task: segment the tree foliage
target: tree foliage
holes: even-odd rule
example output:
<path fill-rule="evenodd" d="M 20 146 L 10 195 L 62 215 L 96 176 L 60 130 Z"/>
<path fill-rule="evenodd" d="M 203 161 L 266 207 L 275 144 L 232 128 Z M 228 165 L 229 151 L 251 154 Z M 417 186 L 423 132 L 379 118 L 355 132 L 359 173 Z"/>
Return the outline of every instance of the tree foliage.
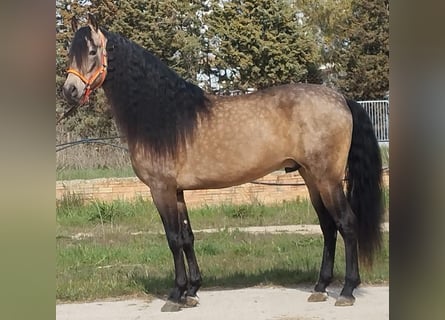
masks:
<path fill-rule="evenodd" d="M 338 67 L 338 79 L 336 83 L 341 90 L 350 97 L 356 99 L 381 99 L 385 97 L 389 89 L 389 0 L 375 0 L 363 1 L 353 0 L 351 10 L 351 14 L 347 16 L 344 32 L 344 37 L 342 45 L 335 53 L 335 60 Z"/>
<path fill-rule="evenodd" d="M 101 25 L 110 31 L 119 33 L 151 51 L 187 80 L 197 83 L 197 75 L 212 75 L 218 79 L 223 88 L 233 90 L 251 88 L 260 88 L 290 82 L 313 82 L 333 85 L 352 98 L 359 99 L 382 98 L 388 90 L 388 26 L 389 14 L 388 1 L 324 0 L 196 0 L 183 1 L 163 0 L 96 0 L 56 0 L 56 117 L 68 108 L 60 92 L 66 75 L 68 48 L 73 35 L 70 25 L 71 16 L 86 17 L 87 11 L 95 14 Z M 114 132 L 115 128 L 102 91 L 98 90 L 90 99 L 89 104 L 79 109 L 77 114 L 63 122 L 63 132 L 72 131 L 81 136 L 96 136 Z M 328 78 L 320 73 L 320 66 L 332 66 L 331 73 Z"/>
<path fill-rule="evenodd" d="M 273 85 L 292 82 L 306 82 L 311 80 L 312 72 L 317 69 L 312 67 L 320 62 L 315 40 L 313 35 L 301 19 L 301 11 L 289 1 L 281 1 L 259 0 L 254 1 L 244 0 L 231 0 L 222 2 L 218 1 L 214 2 L 212 7 L 213 13 L 207 16 L 206 23 L 209 27 L 208 38 L 211 50 L 215 57 L 212 67 L 229 89 L 261 88 Z M 318 80 L 312 78 L 312 82 Z"/>

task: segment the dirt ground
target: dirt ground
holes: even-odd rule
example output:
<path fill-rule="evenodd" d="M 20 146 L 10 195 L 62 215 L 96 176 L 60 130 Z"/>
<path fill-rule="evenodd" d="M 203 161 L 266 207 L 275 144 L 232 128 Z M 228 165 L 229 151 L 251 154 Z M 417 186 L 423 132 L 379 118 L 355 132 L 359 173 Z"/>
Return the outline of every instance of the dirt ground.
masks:
<path fill-rule="evenodd" d="M 56 308 L 56 320 L 135 320 L 140 319 L 161 320 L 165 319 L 196 320 L 204 319 L 215 320 L 332 320 L 336 319 L 347 320 L 382 320 L 389 319 L 389 286 L 361 286 L 354 291 L 356 301 L 353 307 L 335 307 L 334 303 L 341 289 L 338 287 L 328 288 L 329 298 L 326 302 L 308 303 L 307 299 L 311 291 L 311 287 L 301 287 L 294 288 L 272 287 L 257 287 L 229 290 L 199 290 L 200 304 L 194 308 L 183 308 L 179 312 L 167 313 L 160 312 L 164 302 L 161 298 L 146 302 L 142 299 L 134 299 L 114 301 L 100 301 L 88 303 L 58 304 Z"/>

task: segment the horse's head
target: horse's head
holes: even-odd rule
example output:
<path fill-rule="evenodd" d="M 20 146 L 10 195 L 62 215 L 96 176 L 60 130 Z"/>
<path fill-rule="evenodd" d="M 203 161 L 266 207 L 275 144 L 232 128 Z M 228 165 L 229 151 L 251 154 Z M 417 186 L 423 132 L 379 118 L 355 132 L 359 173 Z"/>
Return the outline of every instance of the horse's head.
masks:
<path fill-rule="evenodd" d="M 85 103 L 88 99 L 91 92 L 95 89 L 101 86 L 105 79 L 107 72 L 106 38 L 99 28 L 94 16 L 88 14 L 88 26 L 79 28 L 77 19 L 74 17 L 70 23 L 75 33 L 69 52 L 69 62 L 68 75 L 63 87 L 63 93 L 68 102 L 73 105 L 77 105 Z"/>

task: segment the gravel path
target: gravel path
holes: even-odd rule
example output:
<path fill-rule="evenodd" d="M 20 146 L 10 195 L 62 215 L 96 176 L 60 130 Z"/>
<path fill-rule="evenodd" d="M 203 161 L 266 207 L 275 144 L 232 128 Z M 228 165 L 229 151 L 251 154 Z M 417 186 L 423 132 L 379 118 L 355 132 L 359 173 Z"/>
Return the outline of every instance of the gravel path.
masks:
<path fill-rule="evenodd" d="M 309 234 L 321 234 L 321 227 L 317 224 L 302 224 L 298 225 L 290 225 L 268 226 L 262 226 L 240 227 L 234 227 L 226 228 L 230 232 L 236 231 L 252 233 L 269 233 L 273 234 L 284 233 Z M 208 233 L 212 233 L 221 231 L 226 229 L 221 229 L 214 228 L 212 229 L 203 229 L 194 231 L 194 233 L 201 233 L 199 232 Z M 382 223 L 382 231 L 386 232 L 389 231 L 389 223 Z"/>

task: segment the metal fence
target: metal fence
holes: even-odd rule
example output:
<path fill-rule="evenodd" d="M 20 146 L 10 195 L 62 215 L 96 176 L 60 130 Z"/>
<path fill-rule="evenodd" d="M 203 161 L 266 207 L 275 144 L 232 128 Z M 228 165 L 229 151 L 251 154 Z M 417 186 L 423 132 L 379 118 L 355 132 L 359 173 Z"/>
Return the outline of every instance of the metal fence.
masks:
<path fill-rule="evenodd" d="M 389 100 L 370 100 L 368 101 L 358 101 L 364 108 L 368 113 L 370 117 L 373 124 L 375 133 L 378 141 L 380 142 L 387 143 L 389 142 Z"/>

